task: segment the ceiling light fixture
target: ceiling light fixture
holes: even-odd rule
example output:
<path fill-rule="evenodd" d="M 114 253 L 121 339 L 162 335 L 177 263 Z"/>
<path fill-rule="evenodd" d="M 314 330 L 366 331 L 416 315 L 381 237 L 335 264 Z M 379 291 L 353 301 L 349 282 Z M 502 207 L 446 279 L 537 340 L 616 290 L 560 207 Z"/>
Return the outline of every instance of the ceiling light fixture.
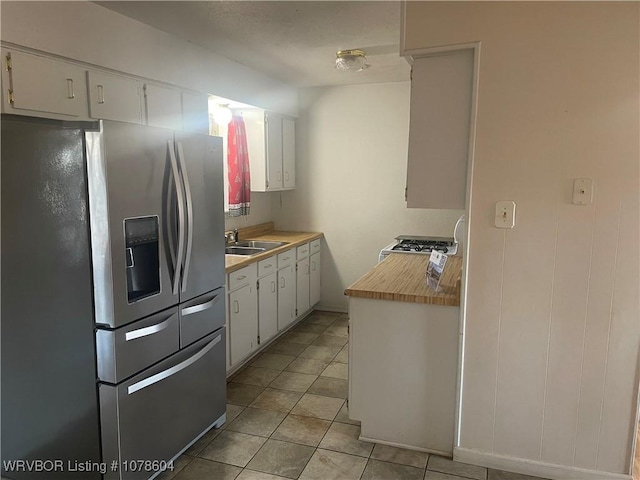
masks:
<path fill-rule="evenodd" d="M 228 105 L 217 105 L 213 111 L 213 118 L 215 123 L 222 126 L 228 125 L 231 121 L 232 117 L 232 111 L 228 107 Z"/>
<path fill-rule="evenodd" d="M 354 49 L 350 50 L 341 50 L 336 52 L 336 69 L 348 72 L 355 72 L 362 71 L 370 66 L 366 63 L 366 52 L 358 49 Z"/>

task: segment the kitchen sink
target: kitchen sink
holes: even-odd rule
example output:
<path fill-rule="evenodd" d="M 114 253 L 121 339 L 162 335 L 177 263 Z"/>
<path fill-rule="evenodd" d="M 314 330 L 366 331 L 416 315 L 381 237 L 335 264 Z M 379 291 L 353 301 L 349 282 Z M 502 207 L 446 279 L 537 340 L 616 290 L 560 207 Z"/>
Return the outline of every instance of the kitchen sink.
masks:
<path fill-rule="evenodd" d="M 267 250 L 264 248 L 259 248 L 244 246 L 226 246 L 225 249 L 225 254 L 249 256 L 254 255 L 265 252 Z"/>
<path fill-rule="evenodd" d="M 270 250 L 287 244 L 287 242 L 269 241 L 263 241 L 251 240 L 249 241 L 242 241 L 238 242 L 233 246 L 242 247 L 257 248 L 261 248 L 265 250 Z"/>

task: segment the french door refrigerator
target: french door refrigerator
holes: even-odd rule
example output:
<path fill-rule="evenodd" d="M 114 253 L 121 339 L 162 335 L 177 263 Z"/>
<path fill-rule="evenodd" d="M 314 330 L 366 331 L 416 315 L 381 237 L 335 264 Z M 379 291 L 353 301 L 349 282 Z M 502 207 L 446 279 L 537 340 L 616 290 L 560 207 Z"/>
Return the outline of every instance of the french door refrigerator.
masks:
<path fill-rule="evenodd" d="M 61 160 L 55 167 L 64 172 L 68 152 L 46 144 L 59 136 L 70 135 L 79 140 L 83 148 L 83 172 L 75 181 L 86 183 L 86 191 L 76 199 L 85 203 L 80 208 L 88 225 L 88 241 L 74 239 L 74 243 L 89 252 L 93 307 L 93 316 L 84 315 L 94 328 L 95 360 L 94 391 L 99 401 L 101 461 L 108 466 L 104 479 L 148 479 L 211 427 L 225 422 L 225 381 L 224 224 L 222 192 L 222 146 L 220 138 L 144 126 L 105 121 L 82 125 L 71 134 L 66 122 L 16 119 L 11 120 L 27 129 L 45 123 L 49 129 L 43 150 Z M 4 163 L 5 120 L 3 116 L 3 171 Z M 65 346 L 71 350 L 77 347 L 75 340 Z M 34 276 L 41 266 L 34 262 Z M 2 331 L 4 344 L 5 326 L 3 321 Z"/>

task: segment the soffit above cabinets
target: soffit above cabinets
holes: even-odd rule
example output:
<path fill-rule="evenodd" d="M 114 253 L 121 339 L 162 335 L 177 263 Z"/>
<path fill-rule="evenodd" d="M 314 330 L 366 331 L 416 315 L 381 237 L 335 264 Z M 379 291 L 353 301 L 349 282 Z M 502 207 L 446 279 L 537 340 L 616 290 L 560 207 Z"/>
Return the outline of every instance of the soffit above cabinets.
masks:
<path fill-rule="evenodd" d="M 296 87 L 373 83 L 409 80 L 410 66 L 399 55 L 400 23 L 400 1 L 214 1 L 208 2 L 158 1 L 107 1 L 96 4 L 171 34 L 243 64 Z M 336 51 L 355 48 L 365 50 L 370 67 L 360 72 L 341 72 L 335 69 Z"/>

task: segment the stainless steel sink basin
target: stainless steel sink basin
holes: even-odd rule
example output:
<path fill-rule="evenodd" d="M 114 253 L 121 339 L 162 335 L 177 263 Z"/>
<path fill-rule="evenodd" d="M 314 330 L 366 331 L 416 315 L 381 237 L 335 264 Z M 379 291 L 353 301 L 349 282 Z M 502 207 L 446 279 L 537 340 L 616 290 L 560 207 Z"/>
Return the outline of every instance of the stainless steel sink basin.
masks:
<path fill-rule="evenodd" d="M 287 242 L 267 241 L 263 241 L 252 240 L 248 241 L 243 241 L 237 242 L 234 246 L 240 247 L 261 248 L 265 250 L 270 250 L 287 244 Z"/>
<path fill-rule="evenodd" d="M 225 249 L 225 254 L 249 256 L 254 255 L 265 252 L 267 250 L 264 248 L 258 248 L 242 246 L 226 246 Z"/>

